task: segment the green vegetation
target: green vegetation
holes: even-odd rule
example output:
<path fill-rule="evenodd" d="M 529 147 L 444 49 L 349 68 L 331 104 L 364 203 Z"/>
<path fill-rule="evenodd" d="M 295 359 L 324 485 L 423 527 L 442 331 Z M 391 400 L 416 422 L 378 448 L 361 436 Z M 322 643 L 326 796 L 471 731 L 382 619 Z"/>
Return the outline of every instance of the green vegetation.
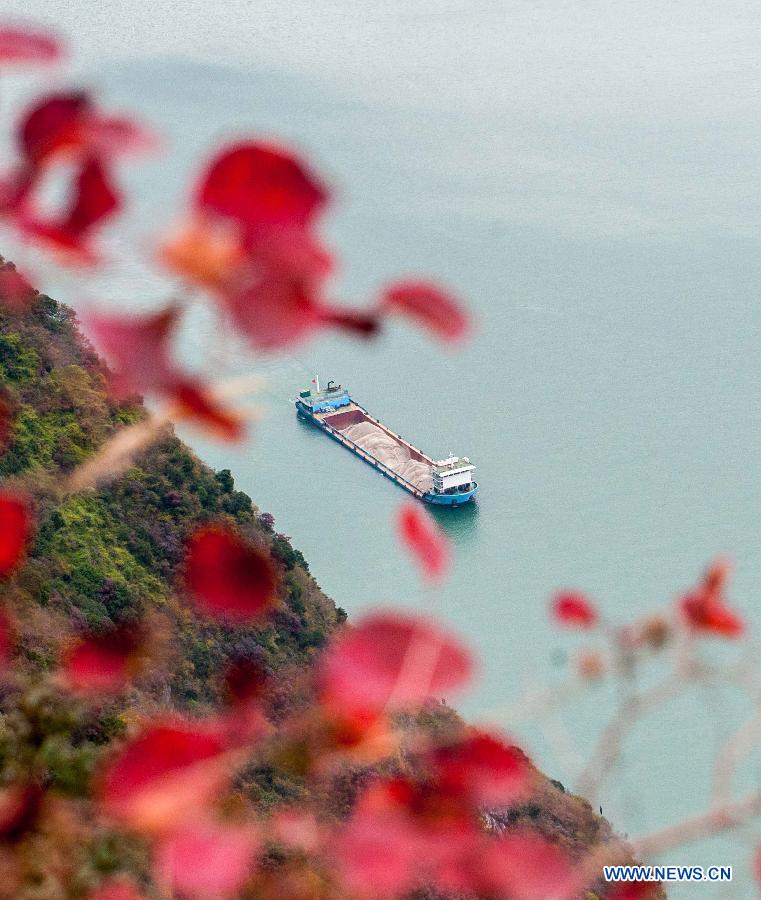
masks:
<path fill-rule="evenodd" d="M 42 294 L 37 296 L 30 310 L 19 316 L 7 311 L 0 314 L 0 361 L 3 398 L 11 411 L 12 427 L 4 454 L 0 458 L 0 472 L 33 496 L 38 524 L 28 563 L 12 588 L 17 608 L 35 612 L 21 616 L 21 650 L 31 670 L 52 667 L 61 638 L 81 629 L 100 630 L 137 619 L 149 611 L 164 613 L 170 620 L 169 654 L 176 662 L 166 668 L 165 684 L 151 683 L 151 694 L 166 690 L 179 708 L 216 701 L 216 678 L 232 657 L 256 661 L 271 672 L 304 668 L 335 626 L 345 618 L 323 594 L 309 574 L 305 559 L 286 537 L 275 532 L 272 516 L 258 512 L 248 495 L 236 490 L 230 470 L 212 472 L 171 432 L 144 452 L 131 468 L 109 484 L 80 494 L 66 494 L 62 488 L 66 475 L 118 429 L 145 416 L 140 401 L 118 403 L 106 395 L 106 370 L 78 331 L 73 313 Z M 281 602 L 268 623 L 256 628 L 224 628 L 196 617 L 178 593 L 184 543 L 195 527 L 213 520 L 227 520 L 250 538 L 267 546 L 282 570 Z"/>

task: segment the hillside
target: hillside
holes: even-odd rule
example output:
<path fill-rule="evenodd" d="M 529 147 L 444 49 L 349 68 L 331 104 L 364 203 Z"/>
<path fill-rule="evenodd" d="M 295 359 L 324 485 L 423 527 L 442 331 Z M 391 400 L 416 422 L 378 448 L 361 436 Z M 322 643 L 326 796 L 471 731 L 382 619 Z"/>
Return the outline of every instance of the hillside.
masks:
<path fill-rule="evenodd" d="M 230 471 L 213 472 L 169 430 L 113 483 L 80 493 L 66 493 L 66 476 L 118 429 L 147 415 L 139 399 L 122 404 L 107 397 L 105 368 L 79 333 L 73 311 L 38 293 L 27 310 L 0 312 L 0 401 L 7 407 L 10 426 L 0 464 L 4 485 L 30 496 L 38 525 L 25 565 L 6 587 L 7 604 L 15 626 L 17 655 L 24 679 L 7 680 L 0 693 L 0 762 L 4 784 L 24 770 L 79 804 L 87 803 L 89 778 L 101 753 L 143 714 L 176 710 L 193 714 L 217 708 L 224 697 L 219 675 L 232 663 L 255 664 L 268 675 L 264 710 L 275 725 L 289 712 L 309 705 L 309 685 L 303 676 L 332 632 L 346 619 L 345 613 L 320 591 L 303 557 L 244 493 L 236 490 Z M 281 589 L 273 616 L 257 627 L 223 627 L 196 616 L 183 598 L 179 577 L 186 537 L 202 523 L 226 520 L 255 542 L 269 549 L 279 568 Z M 83 631 L 107 631 L 148 617 L 153 624 L 155 666 L 137 678 L 126 696 L 91 708 L 65 698 L 42 678 L 55 670 L 63 641 Z M 66 860 L 57 860 L 43 834 L 34 838 L 44 851 L 33 863 L 22 889 L 0 887 L 0 896 L 79 897 L 105 873 L 123 868 L 140 874 L 145 868 L 144 850 L 98 825 L 94 832 L 73 833 Z M 532 801 L 491 818 L 491 827 L 501 830 L 525 823 L 578 856 L 594 845 L 615 839 L 609 825 L 582 800 L 566 793 L 559 785 L 540 776 Z M 238 788 L 265 811 L 284 799 L 299 799 L 307 789 L 297 767 L 285 761 L 282 766 L 250 767 Z M 346 772 L 343 791 L 331 787 L 334 813 L 340 817 L 351 803 L 353 785 L 367 773 L 359 766 Z M 458 718 L 444 707 L 429 714 L 431 728 L 459 728 Z"/>
<path fill-rule="evenodd" d="M 272 517 L 260 514 L 247 495 L 235 489 L 230 471 L 213 472 L 170 432 L 142 455 L 139 462 L 115 482 L 97 490 L 66 496 L 60 489 L 63 477 L 123 424 L 134 422 L 145 414 L 140 403 L 118 405 L 106 397 L 104 368 L 78 333 L 72 312 L 41 294 L 23 317 L 5 313 L 0 320 L 0 367 L 4 395 L 13 424 L 5 452 L 0 458 L 0 475 L 33 493 L 38 526 L 26 567 L 14 587 L 14 601 L 36 627 L 24 630 L 23 652 L 32 666 L 51 667 L 56 643 L 71 629 L 103 629 L 137 617 L 152 607 L 170 613 L 180 664 L 168 677 L 165 685 L 151 686 L 151 692 L 168 691 L 172 703 L 183 706 L 215 700 L 214 676 L 230 658 L 251 657 L 272 671 L 306 663 L 344 616 L 311 579 L 306 562 L 285 536 L 274 533 Z M 269 624 L 257 629 L 220 630 L 189 614 L 186 604 L 177 604 L 175 578 L 185 539 L 200 523 L 229 518 L 248 536 L 268 546 L 283 570 L 281 603 Z"/>

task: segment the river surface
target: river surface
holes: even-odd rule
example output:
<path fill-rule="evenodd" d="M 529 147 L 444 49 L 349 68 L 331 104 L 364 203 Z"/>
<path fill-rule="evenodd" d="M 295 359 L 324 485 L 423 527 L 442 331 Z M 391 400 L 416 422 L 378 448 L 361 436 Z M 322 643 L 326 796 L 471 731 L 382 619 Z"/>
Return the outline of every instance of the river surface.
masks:
<path fill-rule="evenodd" d="M 250 133 L 280 136 L 304 151 L 336 188 L 325 231 L 342 259 L 336 294 L 361 303 L 392 274 L 433 273 L 464 296 L 477 319 L 477 336 L 462 352 L 447 352 L 405 325 L 393 326 L 372 346 L 328 336 L 276 360 L 253 360 L 238 348 L 223 351 L 211 318 L 199 311 L 181 339 L 188 359 L 229 372 L 264 372 L 266 416 L 247 445 L 233 449 L 185 434 L 204 460 L 227 469 L 304 553 L 319 584 L 354 617 L 379 603 L 431 609 L 464 635 L 482 661 L 478 683 L 457 705 L 473 720 L 499 723 L 521 739 L 546 771 L 570 785 L 612 705 L 606 688 L 598 688 L 567 717 L 567 730 L 514 723 L 505 711 L 529 688 L 565 680 L 567 654 L 582 643 L 550 628 L 546 600 L 559 585 L 584 587 L 616 621 L 667 605 L 719 551 L 737 559 L 732 602 L 757 623 L 761 578 L 761 353 L 761 255 L 759 246 L 761 153 L 757 7 L 737 1 L 712 9 L 685 3 L 460 2 L 456 0 L 212 3 L 32 3 L 31 12 L 67 27 L 81 51 L 77 73 L 115 105 L 131 108 L 161 125 L 172 153 L 128 172 L 127 183 L 136 200 L 130 227 L 146 248 L 151 230 L 177 219 L 190 172 L 223 137 Z M 406 495 L 335 443 L 296 419 L 290 400 L 315 374 L 343 382 L 369 411 L 430 455 L 466 454 L 477 464 L 481 491 L 476 505 L 436 514 L 457 549 L 453 576 L 435 596 L 427 596 L 394 537 L 393 516 Z M 706 807 L 712 753 L 748 712 L 732 693 L 706 690 L 688 695 L 632 733 L 620 768 L 599 796 L 605 813 L 621 831 L 635 835 Z M 753 897 L 747 865 L 757 835 L 745 832 L 668 854 L 665 862 L 735 864 L 732 886 L 673 890 L 673 896 Z M 120 302 L 155 297 L 160 288 L 144 270 L 115 264 L 92 294 Z M 761 780 L 761 759 L 754 757 L 742 775 L 746 788 Z M 58 295 L 77 304 L 72 287 L 62 282 Z"/>

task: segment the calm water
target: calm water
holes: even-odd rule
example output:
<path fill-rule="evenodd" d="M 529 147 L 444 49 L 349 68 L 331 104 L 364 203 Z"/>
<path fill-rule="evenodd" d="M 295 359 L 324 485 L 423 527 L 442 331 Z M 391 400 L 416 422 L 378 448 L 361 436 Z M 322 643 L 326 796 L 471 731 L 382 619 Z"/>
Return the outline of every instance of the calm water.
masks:
<path fill-rule="evenodd" d="M 133 169 L 128 180 L 138 199 L 132 227 L 141 235 L 177 214 L 189 170 L 224 135 L 251 131 L 282 136 L 304 149 L 336 185 L 337 201 L 326 228 L 343 261 L 337 289 L 345 298 L 366 298 L 388 275 L 433 272 L 463 293 L 478 319 L 478 336 L 462 353 L 447 353 L 400 325 L 371 347 L 325 337 L 288 358 L 254 364 L 268 376 L 267 416 L 250 445 L 235 450 L 186 436 L 211 465 L 226 467 L 304 552 L 320 585 L 353 615 L 380 602 L 431 608 L 465 636 L 481 658 L 480 680 L 460 706 L 471 718 L 511 725 L 500 712 L 530 686 L 563 678 L 563 653 L 574 645 L 547 626 L 546 598 L 558 585 L 583 585 L 612 617 L 628 618 L 668 602 L 716 552 L 730 552 L 738 562 L 733 598 L 753 618 L 761 586 L 761 432 L 758 427 L 761 329 L 758 177 L 761 173 L 758 65 L 752 41 L 758 10 L 732 3 L 715 20 L 688 5 L 591 4 L 433 2 L 335 3 L 230 4 L 223 14 L 202 3 L 189 4 L 183 22 L 145 2 L 131 5 L 129 18 L 110 2 L 78 18 L 69 6 L 33 2 L 41 16 L 76 22 L 81 31 L 82 73 L 112 100 L 162 124 L 173 146 L 172 159 Z M 392 518 L 405 495 L 324 436 L 297 421 L 289 400 L 315 373 L 344 382 L 373 413 L 435 457 L 453 450 L 475 460 L 482 489 L 477 505 L 437 515 L 457 546 L 455 574 L 440 594 L 427 598 L 395 541 Z M 639 833 L 705 807 L 711 752 L 744 711 L 732 695 L 713 693 L 687 698 L 633 733 L 622 768 L 600 797 L 606 814 L 624 831 Z M 574 757 L 536 727 L 514 728 L 547 771 L 573 785 Z M 754 834 L 671 853 L 668 862 L 746 864 Z M 583 756 L 610 703 L 603 688 L 579 708 L 569 729 Z M 109 297 L 149 299 L 158 288 L 148 275 L 124 265 L 108 272 Z M 186 355 L 197 362 L 212 335 L 208 319 L 200 313 L 182 339 Z M 737 871 L 732 889 L 702 889 L 700 896 L 751 897 L 747 871 Z M 114 34 L 119 59 L 105 61 L 97 39 L 105 26 Z M 245 353 L 232 353 L 229 371 L 250 370 Z M 756 758 L 743 775 L 748 786 L 757 782 L 761 768 Z"/>

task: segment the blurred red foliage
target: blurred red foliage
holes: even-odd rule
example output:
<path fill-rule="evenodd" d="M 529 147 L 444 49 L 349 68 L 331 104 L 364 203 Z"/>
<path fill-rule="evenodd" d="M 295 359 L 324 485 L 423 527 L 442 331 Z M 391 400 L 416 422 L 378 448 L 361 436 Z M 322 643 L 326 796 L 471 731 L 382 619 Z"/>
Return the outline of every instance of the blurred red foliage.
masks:
<path fill-rule="evenodd" d="M 6 492 L 0 492 L 0 576 L 5 576 L 12 572 L 19 564 L 23 558 L 26 545 L 31 533 L 32 527 L 31 517 L 26 503 L 18 497 Z"/>
<path fill-rule="evenodd" d="M 385 312 L 398 313 L 418 322 L 436 336 L 446 341 L 453 342 L 461 341 L 467 337 L 471 328 L 468 317 L 459 302 L 446 290 L 428 282 L 411 279 L 390 284 L 382 291 L 380 308 Z"/>
<path fill-rule="evenodd" d="M 143 638 L 142 630 L 134 626 L 123 626 L 108 633 L 97 633 L 74 639 L 64 651 L 61 662 L 64 680 L 69 689 L 77 693 L 88 694 L 106 694 L 123 689 L 139 666 L 139 655 Z"/>
<path fill-rule="evenodd" d="M 554 620 L 562 625 L 586 629 L 594 627 L 598 623 L 599 615 L 593 603 L 582 592 L 566 590 L 556 594 L 552 601 L 551 609 Z"/>
<path fill-rule="evenodd" d="M 450 551 L 448 539 L 431 517 L 422 511 L 419 506 L 408 503 L 400 509 L 398 517 L 398 529 L 401 540 L 419 565 L 425 577 L 432 581 L 441 581 L 447 574 L 450 562 Z"/>
<path fill-rule="evenodd" d="M 736 638 L 743 634 L 745 627 L 743 619 L 727 605 L 724 591 L 730 575 L 730 568 L 724 560 L 718 560 L 709 567 L 700 583 L 681 597 L 679 607 L 682 617 L 689 629 L 697 634 L 712 635 L 728 638 Z"/>
<path fill-rule="evenodd" d="M 156 870 L 162 883 L 167 885 L 174 895 L 190 898 L 228 897 L 236 893 L 252 875 L 260 840 L 252 825 L 234 825 L 202 820 L 175 828 L 159 841 L 156 856 Z"/>
<path fill-rule="evenodd" d="M 129 316 L 91 312 L 85 316 L 85 324 L 99 349 L 114 366 L 110 381 L 112 394 L 122 398 L 145 393 L 163 396 L 170 402 L 176 418 L 190 420 L 209 431 L 230 440 L 241 439 L 245 430 L 240 416 L 217 403 L 208 388 L 181 370 L 171 356 L 171 337 L 178 324 L 179 310 L 178 306 L 171 306 L 156 313 Z"/>
<path fill-rule="evenodd" d="M 322 700 L 331 710 L 350 715 L 389 709 L 418 708 L 429 698 L 436 698 L 467 686 L 474 668 L 471 656 L 457 639 L 429 620 L 402 613 L 377 613 L 358 619 L 353 627 L 338 637 L 322 658 L 318 677 Z"/>
<path fill-rule="evenodd" d="M 195 205 L 200 210 L 235 220 L 243 229 L 248 243 L 255 244 L 262 231 L 269 232 L 272 228 L 304 230 L 328 202 L 328 194 L 304 163 L 279 147 L 271 145 L 242 142 L 225 148 L 212 162 L 204 173 L 196 190 Z"/>
<path fill-rule="evenodd" d="M 217 794 L 232 776 L 229 759 L 224 755 L 228 745 L 220 728 L 212 723 L 198 723 L 175 718 L 164 721 L 158 720 L 148 723 L 144 729 L 121 749 L 102 774 L 99 791 L 104 810 L 113 817 L 135 828 L 148 831 L 164 831 L 175 828 Z"/>
<path fill-rule="evenodd" d="M 265 614 L 275 599 L 276 575 L 271 559 L 266 552 L 248 543 L 234 533 L 220 526 L 212 526 L 195 533 L 189 540 L 186 568 L 186 580 L 188 588 L 200 610 L 211 616 L 241 621 L 259 618 Z"/>
<path fill-rule="evenodd" d="M 525 798 L 531 786 L 533 771 L 526 756 L 518 747 L 511 745 L 484 731 L 474 730 L 455 743 L 438 746 L 430 753 L 427 761 L 442 790 L 451 795 L 464 797 L 476 807 L 493 808 L 507 806 Z"/>
<path fill-rule="evenodd" d="M 62 58 L 63 52 L 61 43 L 57 37 L 49 32 L 29 27 L 15 27 L 11 25 L 0 26 L 0 65 L 25 63 L 42 64 L 56 62 Z"/>
<path fill-rule="evenodd" d="M 18 217 L 19 225 L 27 235 L 58 250 L 72 254 L 83 262 L 93 262 L 96 258 L 96 253 L 91 244 L 91 236 L 94 228 L 121 210 L 123 201 L 112 181 L 112 177 L 105 163 L 97 157 L 89 157 L 81 165 L 74 183 L 74 189 L 66 206 L 53 218 L 43 218 L 27 206 Z"/>

